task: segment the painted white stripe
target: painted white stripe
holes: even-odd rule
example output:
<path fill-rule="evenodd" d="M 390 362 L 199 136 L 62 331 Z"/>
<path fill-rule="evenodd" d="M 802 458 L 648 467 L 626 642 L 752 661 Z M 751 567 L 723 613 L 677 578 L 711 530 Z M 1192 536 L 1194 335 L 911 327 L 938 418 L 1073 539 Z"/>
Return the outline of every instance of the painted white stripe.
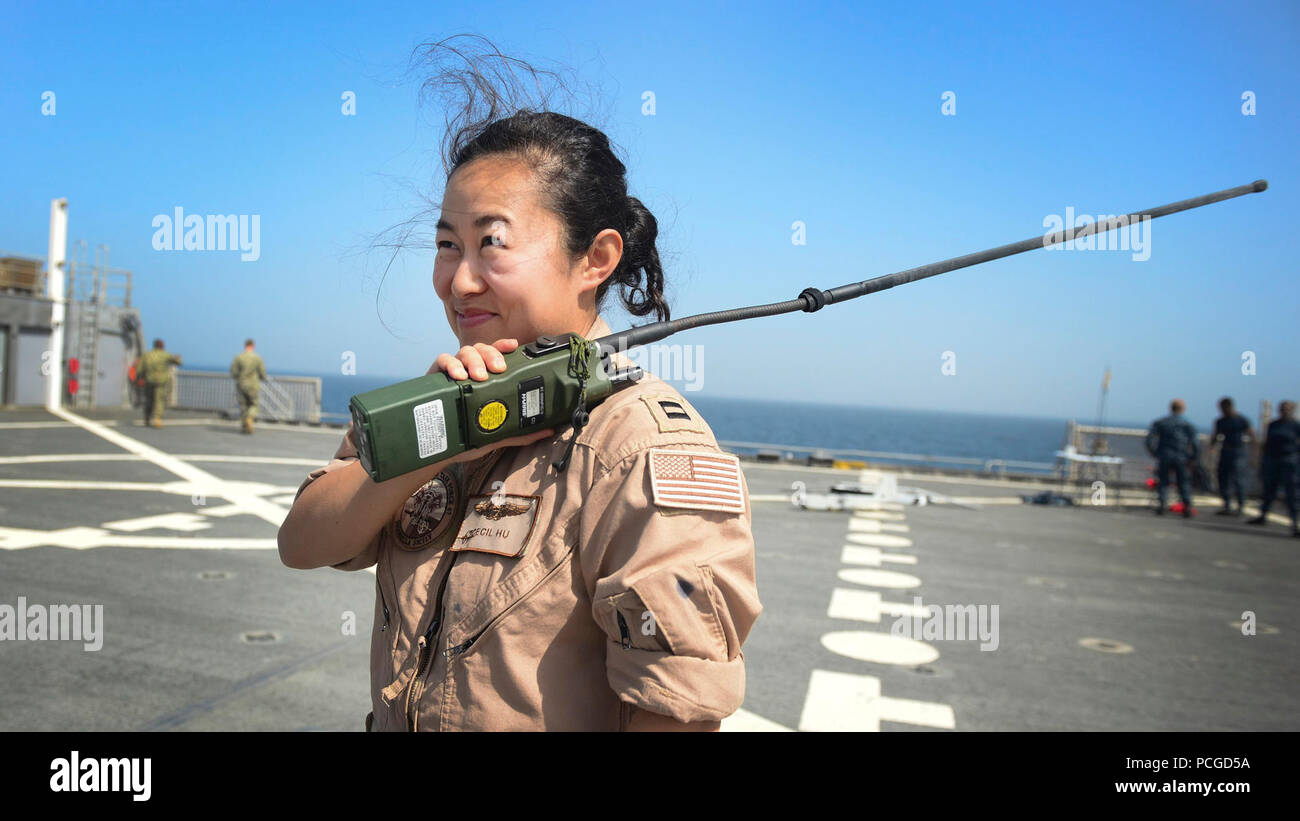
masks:
<path fill-rule="evenodd" d="M 895 513 L 880 511 L 868 511 L 860 510 L 853 514 L 855 518 L 864 519 L 874 519 L 884 521 L 901 521 L 905 520 L 905 516 L 900 513 Z"/>
<path fill-rule="evenodd" d="M 10 422 L 0 423 L 0 429 L 26 429 L 57 428 L 76 427 L 76 425 L 66 422 L 32 421 L 30 422 Z M 117 425 L 116 421 L 109 421 L 101 423 L 107 425 Z"/>
<path fill-rule="evenodd" d="M 846 539 L 851 543 L 881 547 L 909 547 L 914 544 L 909 538 L 885 534 L 857 533 L 851 532 L 846 535 Z"/>
<path fill-rule="evenodd" d="M 237 486 L 178 459 L 171 455 L 108 428 L 101 424 L 78 416 L 62 408 L 52 408 L 49 412 L 81 427 L 132 453 L 142 456 L 162 468 L 200 487 L 197 492 L 207 496 L 223 497 L 247 509 L 249 513 L 279 527 L 287 516 L 287 510 Z"/>
<path fill-rule="evenodd" d="M 721 720 L 720 731 L 725 732 L 794 732 L 790 728 L 769 720 L 743 709 L 739 709 L 731 715 Z"/>
<path fill-rule="evenodd" d="M 882 632 L 862 631 L 843 631 L 824 634 L 820 640 L 824 647 L 843 656 L 867 662 L 908 666 L 930 663 L 939 658 L 939 652 L 927 643 L 914 639 Z"/>
<path fill-rule="evenodd" d="M 879 732 L 881 720 L 946 729 L 955 729 L 955 714 L 949 705 L 882 696 L 881 679 L 872 676 L 847 674 L 813 669 L 804 706 L 798 728 L 802 731 L 852 731 Z"/>
<path fill-rule="evenodd" d="M 921 580 L 913 575 L 887 570 L 878 570 L 866 568 L 846 568 L 840 570 L 837 575 L 839 579 L 848 582 L 867 586 L 891 589 L 908 589 L 920 586 Z"/>
<path fill-rule="evenodd" d="M 879 623 L 882 615 L 928 617 L 929 613 L 927 606 L 918 607 L 912 604 L 882 600 L 881 593 L 852 589 L 834 588 L 827 617 Z"/>
<path fill-rule="evenodd" d="M 0 479 L 0 488 L 20 488 L 49 490 L 53 489 L 62 490 L 120 490 L 164 492 L 162 484 L 155 483 L 98 481 L 58 480 L 18 480 Z"/>
<path fill-rule="evenodd" d="M 81 453 L 77 454 L 38 454 L 19 456 L 0 457 L 0 464 L 74 463 L 89 462 L 136 462 L 147 461 L 144 457 L 134 454 L 106 453 Z M 286 457 L 240 455 L 172 454 L 175 458 L 188 462 L 216 462 L 289 465 L 311 467 L 319 467 L 327 464 L 328 460 Z"/>
<path fill-rule="evenodd" d="M 207 529 L 211 529 L 212 524 L 199 515 L 182 512 L 171 513 L 109 522 L 100 525 L 105 528 L 130 532 L 160 528 L 188 532 Z"/>
<path fill-rule="evenodd" d="M 900 524 L 885 523 L 874 519 L 868 519 L 853 517 L 848 522 L 848 529 L 851 531 L 867 533 L 878 533 L 883 531 L 898 532 L 910 532 L 909 526 Z"/>
<path fill-rule="evenodd" d="M 841 562 L 847 564 L 855 564 L 879 567 L 882 562 L 914 565 L 918 562 L 916 556 L 894 553 L 884 553 L 879 548 L 848 545 L 844 545 L 842 549 Z"/>
<path fill-rule="evenodd" d="M 0 528 L 0 549 L 16 550 L 42 546 L 60 547 L 74 549 L 88 549 L 108 547 L 187 549 L 278 549 L 278 540 L 274 538 L 209 538 L 154 536 L 150 537 L 131 535 L 112 534 L 98 528 L 75 527 L 53 531 L 40 531 L 6 528 Z"/>
<path fill-rule="evenodd" d="M 26 464 L 72 462 L 76 463 L 89 462 L 143 461 L 142 457 L 133 454 L 107 453 L 83 453 L 81 454 L 37 454 L 21 456 L 0 457 L 0 464 Z"/>
<path fill-rule="evenodd" d="M 187 496 L 202 495 L 207 497 L 211 487 L 204 485 L 197 485 L 186 482 L 155 483 L 75 480 L 0 479 L 0 487 L 52 490 L 90 490 L 145 491 Z M 224 485 L 237 487 L 243 492 L 268 495 L 274 493 L 296 493 L 298 486 L 275 486 L 258 483 L 229 481 Z M 252 513 L 244 509 L 242 512 Z"/>

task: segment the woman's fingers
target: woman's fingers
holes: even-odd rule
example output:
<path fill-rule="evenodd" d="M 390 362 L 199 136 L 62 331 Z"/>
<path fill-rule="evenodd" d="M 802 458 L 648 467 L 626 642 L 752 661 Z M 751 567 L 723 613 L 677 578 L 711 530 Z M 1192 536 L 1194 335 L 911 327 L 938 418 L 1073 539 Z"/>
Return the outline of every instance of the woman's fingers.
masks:
<path fill-rule="evenodd" d="M 488 372 L 485 365 L 482 353 L 474 346 L 465 346 L 456 354 L 463 367 L 468 373 L 469 377 L 477 381 L 485 381 L 488 377 Z"/>
<path fill-rule="evenodd" d="M 469 375 L 461 361 L 451 354 L 445 353 L 437 357 L 433 367 L 430 372 L 440 371 L 446 373 L 450 378 L 460 380 L 469 378 Z"/>
<path fill-rule="evenodd" d="M 506 366 L 503 354 L 493 345 L 489 345 L 485 343 L 480 343 L 474 346 L 475 350 L 479 355 L 488 370 L 494 373 L 500 373 L 506 371 Z"/>
<path fill-rule="evenodd" d="M 452 379 L 461 380 L 472 378 L 476 381 L 486 381 L 492 373 L 500 373 L 507 370 L 503 354 L 513 352 L 518 346 L 517 339 L 503 339 L 491 344 L 483 343 L 463 347 L 455 354 L 441 354 L 427 373 L 444 372 Z"/>

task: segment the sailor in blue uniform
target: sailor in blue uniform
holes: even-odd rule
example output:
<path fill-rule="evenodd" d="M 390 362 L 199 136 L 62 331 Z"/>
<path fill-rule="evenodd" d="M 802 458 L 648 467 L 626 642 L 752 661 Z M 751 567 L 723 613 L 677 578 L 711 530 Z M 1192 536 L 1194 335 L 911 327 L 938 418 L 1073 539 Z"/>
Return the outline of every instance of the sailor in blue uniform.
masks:
<path fill-rule="evenodd" d="M 1216 420 L 1210 444 L 1211 450 L 1217 443 L 1220 447 L 1220 452 L 1217 471 L 1218 487 L 1223 500 L 1223 508 L 1215 515 L 1242 515 L 1245 496 L 1244 478 L 1248 453 L 1246 441 L 1255 442 L 1255 436 L 1248 419 L 1235 411 L 1233 400 L 1227 396 L 1219 401 L 1222 416 Z M 1237 500 L 1237 510 L 1233 512 L 1231 501 L 1234 494 Z"/>
<path fill-rule="evenodd" d="M 1191 497 L 1188 472 L 1188 464 L 1197 458 L 1199 450 L 1195 428 L 1182 416 L 1186 404 L 1180 399 L 1173 399 L 1170 405 L 1170 415 L 1155 421 L 1152 425 L 1146 439 L 1146 448 L 1157 460 L 1158 493 L 1159 503 L 1156 513 L 1162 516 L 1165 512 L 1170 472 L 1175 475 L 1183 507 L 1183 516 L 1188 519 L 1191 515 Z"/>
<path fill-rule="evenodd" d="M 1267 514 L 1279 488 L 1283 490 L 1285 499 L 1292 523 L 1292 535 L 1300 538 L 1300 522 L 1297 517 L 1297 470 L 1300 463 L 1300 423 L 1293 418 L 1295 403 L 1289 400 L 1279 403 L 1279 418 L 1269 424 L 1264 445 L 1261 472 L 1263 487 L 1261 513 L 1257 518 L 1249 520 L 1248 524 L 1261 525 L 1265 523 Z"/>

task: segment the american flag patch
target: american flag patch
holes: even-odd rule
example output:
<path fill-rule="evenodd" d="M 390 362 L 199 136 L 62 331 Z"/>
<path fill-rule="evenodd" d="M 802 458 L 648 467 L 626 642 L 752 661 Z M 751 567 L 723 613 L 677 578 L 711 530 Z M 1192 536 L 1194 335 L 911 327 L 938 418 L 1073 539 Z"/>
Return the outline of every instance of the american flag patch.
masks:
<path fill-rule="evenodd" d="M 741 513 L 745 512 L 745 499 L 743 494 L 738 457 L 716 453 L 650 449 L 650 473 L 655 504 L 667 507 L 713 510 Z"/>

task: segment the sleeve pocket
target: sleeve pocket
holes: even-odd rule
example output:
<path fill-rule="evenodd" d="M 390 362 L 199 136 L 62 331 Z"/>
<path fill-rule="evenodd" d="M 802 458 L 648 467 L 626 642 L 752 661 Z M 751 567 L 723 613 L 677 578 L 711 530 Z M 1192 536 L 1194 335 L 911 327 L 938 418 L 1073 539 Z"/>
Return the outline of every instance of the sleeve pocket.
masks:
<path fill-rule="evenodd" d="M 630 594 L 635 594 L 645 609 L 637 614 L 639 627 L 632 632 L 650 633 L 659 643 L 656 648 L 668 651 L 677 656 L 686 656 L 714 661 L 728 661 L 730 649 L 715 603 L 717 596 L 709 568 L 693 565 L 662 570 L 642 578 L 632 584 Z"/>

